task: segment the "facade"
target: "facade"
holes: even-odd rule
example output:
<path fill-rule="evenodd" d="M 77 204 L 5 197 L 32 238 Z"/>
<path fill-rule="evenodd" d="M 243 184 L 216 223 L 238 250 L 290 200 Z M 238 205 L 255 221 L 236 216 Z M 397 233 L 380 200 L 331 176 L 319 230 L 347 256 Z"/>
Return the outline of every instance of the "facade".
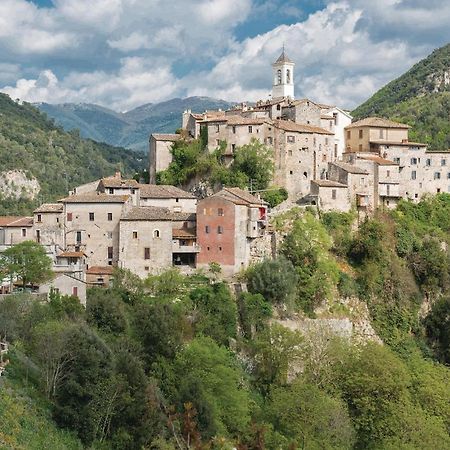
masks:
<path fill-rule="evenodd" d="M 167 168 L 172 160 L 171 149 L 173 143 L 180 139 L 180 135 L 176 134 L 151 134 L 149 141 L 149 148 L 150 168 L 149 175 L 151 184 L 156 184 L 156 173 Z"/>
<path fill-rule="evenodd" d="M 39 294 L 50 294 L 51 291 L 54 290 L 62 295 L 67 295 L 77 297 L 82 305 L 85 306 L 86 304 L 86 282 L 68 273 L 57 273 L 54 278 L 50 281 L 39 286 Z"/>
<path fill-rule="evenodd" d="M 144 207 L 150 206 L 168 208 L 174 212 L 183 212 L 194 213 L 196 212 L 197 198 L 190 193 L 174 186 L 164 185 L 155 185 L 149 184 L 147 185 L 139 185 L 139 195 L 140 197 L 139 206 Z"/>
<path fill-rule="evenodd" d="M 63 204 L 59 203 L 44 203 L 33 212 L 33 232 L 35 240 L 48 248 L 54 249 L 59 248 L 64 248 L 64 243 L 63 236 L 64 238 Z"/>
<path fill-rule="evenodd" d="M 311 183 L 311 197 L 320 210 L 327 212 L 329 211 L 336 210 L 346 212 L 350 211 L 352 205 L 348 190 L 348 186 L 340 182 L 328 180 L 313 180 Z"/>
<path fill-rule="evenodd" d="M 200 201 L 197 210 L 197 239 L 200 249 L 197 259 L 197 267 L 207 268 L 210 263 L 214 262 L 220 264 L 225 275 L 232 275 L 247 267 L 251 259 L 250 251 L 252 241 L 265 233 L 267 224 L 267 205 L 262 201 L 249 193 L 238 188 L 226 188 L 221 191 Z"/>
<path fill-rule="evenodd" d="M 5 216 L 0 218 L 0 251 L 24 241 L 33 239 L 32 229 L 33 225 L 33 217 L 28 217 Z"/>

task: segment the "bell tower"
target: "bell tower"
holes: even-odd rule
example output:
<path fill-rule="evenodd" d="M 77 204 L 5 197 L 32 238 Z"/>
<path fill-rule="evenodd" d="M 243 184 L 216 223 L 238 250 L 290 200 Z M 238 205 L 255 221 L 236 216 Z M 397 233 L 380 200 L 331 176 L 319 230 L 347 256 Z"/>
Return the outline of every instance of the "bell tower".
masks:
<path fill-rule="evenodd" d="M 285 50 L 283 45 L 283 50 L 281 54 L 277 60 L 272 64 L 273 70 L 273 79 L 272 98 L 285 97 L 289 97 L 294 100 L 294 68 L 295 64 L 286 54 Z"/>

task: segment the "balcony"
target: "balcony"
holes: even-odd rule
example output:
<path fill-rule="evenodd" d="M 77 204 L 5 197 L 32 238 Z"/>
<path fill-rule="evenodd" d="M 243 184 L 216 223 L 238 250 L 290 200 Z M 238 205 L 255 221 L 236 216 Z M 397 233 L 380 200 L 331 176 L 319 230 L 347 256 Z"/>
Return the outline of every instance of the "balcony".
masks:
<path fill-rule="evenodd" d="M 199 253 L 200 251 L 200 246 L 197 244 L 186 245 L 182 245 L 179 241 L 173 241 L 172 246 L 172 253 Z"/>

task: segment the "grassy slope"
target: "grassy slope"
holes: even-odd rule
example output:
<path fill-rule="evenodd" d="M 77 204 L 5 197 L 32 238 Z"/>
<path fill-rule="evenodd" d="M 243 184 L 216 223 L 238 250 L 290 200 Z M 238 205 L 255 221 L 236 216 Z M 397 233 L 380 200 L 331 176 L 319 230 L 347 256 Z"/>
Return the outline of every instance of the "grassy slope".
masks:
<path fill-rule="evenodd" d="M 412 126 L 411 139 L 418 140 L 429 144 L 431 150 L 445 150 L 450 148 L 450 85 L 438 84 L 437 80 L 446 72 L 450 71 L 450 44 L 435 51 L 429 56 L 418 63 L 402 76 L 386 85 L 365 102 L 353 111 L 352 115 L 357 119 L 374 115 L 386 117 L 406 123 Z"/>
<path fill-rule="evenodd" d="M 146 155 L 80 138 L 79 132 L 65 132 L 58 127 L 36 108 L 28 104 L 20 105 L 14 102 L 6 95 L 0 93 L 0 163 L 1 171 L 13 169 L 23 169 L 32 176 L 37 178 L 41 186 L 41 191 L 38 199 L 34 202 L 12 202 L 7 199 L 0 199 L 0 214 L 28 212 L 40 202 L 51 200 L 66 195 L 67 189 L 113 173 L 117 168 L 127 175 L 131 175 L 147 166 Z"/>

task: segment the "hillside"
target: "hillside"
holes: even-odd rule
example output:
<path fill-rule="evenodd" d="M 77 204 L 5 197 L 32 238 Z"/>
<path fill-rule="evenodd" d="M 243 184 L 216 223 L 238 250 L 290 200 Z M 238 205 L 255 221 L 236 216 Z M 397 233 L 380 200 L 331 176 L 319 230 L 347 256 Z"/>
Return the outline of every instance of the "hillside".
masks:
<path fill-rule="evenodd" d="M 382 116 L 412 125 L 410 138 L 429 144 L 429 148 L 435 150 L 445 150 L 450 148 L 450 43 L 443 47 L 436 50 L 426 58 L 415 65 L 407 72 L 400 77 L 386 85 L 365 102 L 353 111 L 353 116 L 357 119 L 373 115 Z"/>
<path fill-rule="evenodd" d="M 36 105 L 59 125 L 66 130 L 79 129 L 82 137 L 93 139 L 97 141 L 132 149 L 146 151 L 148 146 L 148 137 L 152 132 L 167 133 L 172 133 L 181 126 L 181 115 L 186 109 L 190 109 L 194 112 L 200 112 L 213 109 L 226 109 L 230 107 L 231 103 L 206 97 L 189 97 L 184 99 L 178 98 L 155 104 L 145 104 L 127 112 L 121 113 L 93 104 L 75 104 L 71 103 L 61 104 L 55 104 L 41 103 Z"/>
<path fill-rule="evenodd" d="M 155 449 L 257 449 L 417 450 L 450 448 L 450 369 L 450 257 L 450 194 L 441 194 L 416 203 L 401 201 L 396 210 L 380 212 L 356 227 L 356 214 L 331 212 L 318 215 L 311 209 L 295 208 L 275 216 L 272 221 L 278 258 L 261 261 L 239 275 L 239 286 L 220 281 L 220 270 L 214 267 L 187 277 L 174 268 L 143 280 L 122 269 L 115 272 L 113 287 L 88 289 L 86 309 L 74 298 L 53 293 L 48 301 L 40 304 L 28 294 L 8 296 L 0 301 L 0 339 L 10 343 L 5 377 L 0 378 L 0 448 L 28 449 Z"/>
<path fill-rule="evenodd" d="M 67 190 L 75 186 L 112 173 L 118 169 L 128 175 L 132 175 L 146 166 L 146 155 L 80 138 L 78 131 L 65 132 L 51 121 L 34 106 L 27 104 L 19 105 L 4 94 L 0 94 L 0 184 L 0 214 L 19 213 L 27 213 L 40 202 L 55 199 L 66 194 Z M 27 193 L 27 180 L 34 180 L 33 186 L 38 183 L 34 193 Z M 19 180 L 18 184 L 11 186 L 12 180 Z M 8 197 L 1 193 L 10 192 Z"/>

